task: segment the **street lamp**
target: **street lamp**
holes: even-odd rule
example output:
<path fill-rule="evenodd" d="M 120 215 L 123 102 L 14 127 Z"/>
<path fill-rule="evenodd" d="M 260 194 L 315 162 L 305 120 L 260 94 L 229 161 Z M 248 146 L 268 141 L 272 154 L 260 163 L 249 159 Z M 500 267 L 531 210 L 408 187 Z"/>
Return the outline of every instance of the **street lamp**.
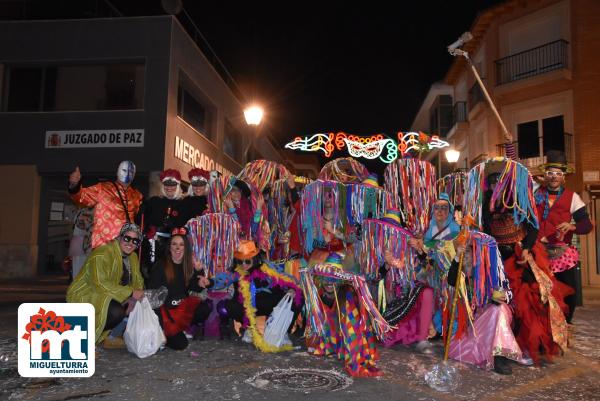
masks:
<path fill-rule="evenodd" d="M 445 155 L 447 162 L 453 164 L 457 162 L 460 156 L 460 151 L 453 149 L 452 148 L 445 151 Z"/>
<path fill-rule="evenodd" d="M 248 153 L 254 141 L 258 131 L 258 127 L 262 120 L 264 113 L 263 108 L 257 105 L 248 106 L 244 111 L 245 120 L 249 126 L 254 126 L 254 132 L 249 141 L 244 152 L 244 158 L 245 162 L 248 162 Z"/>
<path fill-rule="evenodd" d="M 258 126 L 260 124 L 264 114 L 264 111 L 262 107 L 255 105 L 249 107 L 244 110 L 244 114 L 247 124 L 250 125 Z"/>

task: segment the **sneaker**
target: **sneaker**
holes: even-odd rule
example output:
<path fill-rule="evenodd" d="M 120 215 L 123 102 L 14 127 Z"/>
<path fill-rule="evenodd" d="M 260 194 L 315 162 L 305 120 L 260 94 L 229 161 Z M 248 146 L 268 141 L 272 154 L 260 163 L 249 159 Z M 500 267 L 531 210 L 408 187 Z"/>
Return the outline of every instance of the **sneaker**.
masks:
<path fill-rule="evenodd" d="M 124 341 L 122 337 L 112 337 L 108 336 L 103 342 L 103 348 L 106 349 L 121 349 L 126 348 L 125 342 Z"/>
<path fill-rule="evenodd" d="M 417 343 L 415 347 L 417 351 L 423 354 L 433 354 L 433 348 L 432 344 L 428 341 L 426 340 L 422 340 Z"/>
<path fill-rule="evenodd" d="M 184 330 L 184 334 L 185 336 L 188 340 L 192 340 L 194 337 L 194 335 L 189 332 L 190 331 Z"/>
<path fill-rule="evenodd" d="M 511 375 L 512 373 L 512 369 L 509 364 L 509 360 L 507 358 L 500 356 L 494 356 L 494 371 L 499 374 L 506 375 Z"/>

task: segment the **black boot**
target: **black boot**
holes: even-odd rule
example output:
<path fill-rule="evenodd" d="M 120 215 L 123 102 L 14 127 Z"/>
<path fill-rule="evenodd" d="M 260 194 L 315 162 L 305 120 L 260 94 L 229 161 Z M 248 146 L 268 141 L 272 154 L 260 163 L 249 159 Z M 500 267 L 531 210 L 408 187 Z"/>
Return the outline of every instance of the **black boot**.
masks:
<path fill-rule="evenodd" d="M 512 373 L 512 369 L 510 365 L 509 364 L 509 360 L 506 358 L 502 356 L 494 356 L 494 371 L 499 374 L 506 375 L 511 375 Z"/>

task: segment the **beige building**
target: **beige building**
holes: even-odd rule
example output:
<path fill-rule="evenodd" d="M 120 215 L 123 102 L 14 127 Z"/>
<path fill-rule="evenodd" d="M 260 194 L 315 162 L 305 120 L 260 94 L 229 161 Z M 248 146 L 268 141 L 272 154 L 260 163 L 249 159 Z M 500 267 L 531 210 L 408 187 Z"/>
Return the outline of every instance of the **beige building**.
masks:
<path fill-rule="evenodd" d="M 588 211 L 594 220 L 600 211 L 600 163 L 600 51 L 600 2 L 593 0 L 542 0 L 536 1 L 511 0 L 481 12 L 470 28 L 473 38 L 463 48 L 470 55 L 517 147 L 520 161 L 534 172 L 545 160 L 544 154 L 551 149 L 565 151 L 569 163 L 576 172 L 567 179 L 567 186 L 579 193 L 588 205 Z M 464 58 L 457 57 L 442 82 L 433 85 L 413 124 L 413 129 L 439 134 L 447 139 L 462 154 L 456 167 L 469 168 L 487 158 L 503 154 L 503 138 L 502 131 Z M 582 284 L 600 286 L 600 255 L 596 253 L 600 232 L 597 226 L 594 233 L 580 238 L 582 270 Z M 451 169 L 442 155 L 433 153 L 428 157 L 437 164 L 443 174 Z M 451 119 L 450 128 L 439 122 Z"/>

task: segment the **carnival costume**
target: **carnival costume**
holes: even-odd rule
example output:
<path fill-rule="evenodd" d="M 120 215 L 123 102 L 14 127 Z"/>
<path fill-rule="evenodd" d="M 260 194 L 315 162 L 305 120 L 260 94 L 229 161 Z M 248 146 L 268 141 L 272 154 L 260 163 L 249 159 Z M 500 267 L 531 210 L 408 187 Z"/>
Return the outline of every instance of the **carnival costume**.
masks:
<path fill-rule="evenodd" d="M 593 225 L 586 210 L 585 205 L 578 194 L 560 185 L 557 189 L 552 190 L 546 185 L 539 188 L 535 194 L 535 200 L 540 221 L 540 226 L 538 237 L 545 246 L 549 256 L 551 269 L 557 279 L 575 290 L 576 285 L 575 268 L 579 261 L 579 254 L 576 247 L 572 245 L 573 234 L 582 235 L 588 234 L 593 229 Z M 545 169 L 554 168 L 562 171 L 563 175 L 569 172 L 564 153 L 556 151 L 549 151 L 547 157 L 547 163 L 541 166 Z M 566 318 L 567 323 L 571 323 L 576 304 L 576 294 L 566 296 L 565 301 L 569 308 Z M 570 223 L 571 219 L 575 221 L 575 230 L 562 232 L 557 228 L 563 223 Z M 549 172 L 549 174 L 556 174 L 556 172 Z"/>
<path fill-rule="evenodd" d="M 116 238 L 123 224 L 127 222 L 133 222 L 138 211 L 143 197 L 141 193 L 130 185 L 135 174 L 135 165 L 129 161 L 124 161 L 119 166 L 117 173 L 118 179 L 113 182 L 101 182 L 89 187 L 82 187 L 80 182 L 69 187 L 68 191 L 73 202 L 79 206 L 94 208 L 94 217 L 92 233 L 92 248 L 94 249 L 111 241 Z"/>
<path fill-rule="evenodd" d="M 333 252 L 324 263 L 302 270 L 301 275 L 302 286 L 305 294 L 309 325 L 307 329 L 307 344 L 311 353 L 318 356 L 336 355 L 343 363 L 347 373 L 355 377 L 369 377 L 380 376 L 384 374 L 376 368 L 376 363 L 379 357 L 376 347 L 376 337 L 383 338 L 385 332 L 391 329 L 380 314 L 372 299 L 364 277 L 342 271 L 341 257 Z"/>
<path fill-rule="evenodd" d="M 114 303 L 118 307 L 131 296 L 134 290 L 142 290 L 144 286 L 140 271 L 138 258 L 135 252 L 123 258 L 118 238 L 93 250 L 83 267 L 80 273 L 71 284 L 67 290 L 66 300 L 70 303 L 91 303 L 95 309 L 95 333 L 96 343 L 100 343 L 108 334 L 110 327 L 106 327 L 107 318 Z M 121 230 L 125 227 L 125 232 L 139 229 L 134 224 L 124 224 Z M 137 233 L 141 236 L 141 232 Z"/>
<path fill-rule="evenodd" d="M 261 264 L 257 257 L 259 250 L 253 241 L 242 240 L 234 256 L 239 260 L 252 259 L 252 266 L 247 270 L 240 265 L 236 266 L 233 273 L 228 275 L 225 279 L 211 280 L 210 287 L 217 288 L 216 283 L 227 286 L 232 283 L 234 284 L 234 293 L 233 298 L 225 301 L 218 308 L 224 319 L 231 318 L 242 323 L 242 327 L 249 331 L 254 345 L 263 352 L 276 352 L 292 350 L 291 346 L 276 347 L 266 342 L 258 328 L 256 320 L 257 316 L 269 316 L 275 307 L 283 297 L 286 289 L 295 291 L 292 307 L 294 314 L 293 323 L 302 309 L 303 301 L 302 290 L 297 286 L 292 278 L 284 274 L 279 273 L 265 264 Z"/>
<path fill-rule="evenodd" d="M 141 225 L 144 232 L 144 239 L 141 252 L 142 258 L 142 273 L 146 279 L 150 276 L 152 267 L 158 258 L 164 254 L 167 241 L 169 240 L 171 231 L 176 227 L 183 227 L 187 221 L 183 206 L 180 183 L 181 183 L 181 176 L 178 170 L 168 169 L 159 174 L 162 185 L 161 192 L 161 196 L 154 196 L 144 200 L 140 209 L 137 220 Z M 177 186 L 174 196 L 169 198 L 165 190 L 164 186 Z"/>
<path fill-rule="evenodd" d="M 203 187 L 201 186 L 207 187 L 210 176 L 208 171 L 198 168 L 194 168 L 188 172 L 188 177 L 190 181 L 190 185 L 188 189 L 188 196 L 184 198 L 182 207 L 184 212 L 185 217 L 182 219 L 186 222 L 190 219 L 201 215 L 208 212 L 208 202 L 206 194 L 198 196 L 194 194 L 194 187 L 198 186 Z"/>
<path fill-rule="evenodd" d="M 471 324 L 460 322 L 450 344 L 449 355 L 453 359 L 474 365 L 484 369 L 492 369 L 501 374 L 510 374 L 512 370 L 505 359 L 510 359 L 520 363 L 526 363 L 512 330 L 512 312 L 508 304 L 512 297 L 495 240 L 491 236 L 475 231 L 470 231 L 466 243 L 467 250 L 463 258 L 463 267 L 460 282 L 458 278 L 459 259 L 458 254 L 453 260 L 448 275 L 448 284 L 458 290 L 463 300 L 458 307 L 466 309 Z"/>
<path fill-rule="evenodd" d="M 493 236 L 497 242 L 504 266 L 504 270 L 512 291 L 515 323 L 513 329 L 520 348 L 537 363 L 542 355 L 548 360 L 566 349 L 567 336 L 565 319 L 563 313 L 566 309 L 563 299 L 568 287 L 556 280 L 552 274 L 544 247 L 536 239 L 539 227 L 532 190 L 533 184 L 529 173 L 525 167 L 514 161 L 500 158 L 491 160 L 474 167 L 468 174 L 468 214 L 475 217 L 475 221 L 481 221 L 485 232 Z M 483 187 L 483 178 L 487 175 L 490 186 L 496 182 L 494 187 L 481 196 L 480 192 Z M 527 249 L 530 253 L 527 259 L 523 260 L 522 251 Z M 483 199 L 483 210 L 477 206 L 477 198 Z"/>

